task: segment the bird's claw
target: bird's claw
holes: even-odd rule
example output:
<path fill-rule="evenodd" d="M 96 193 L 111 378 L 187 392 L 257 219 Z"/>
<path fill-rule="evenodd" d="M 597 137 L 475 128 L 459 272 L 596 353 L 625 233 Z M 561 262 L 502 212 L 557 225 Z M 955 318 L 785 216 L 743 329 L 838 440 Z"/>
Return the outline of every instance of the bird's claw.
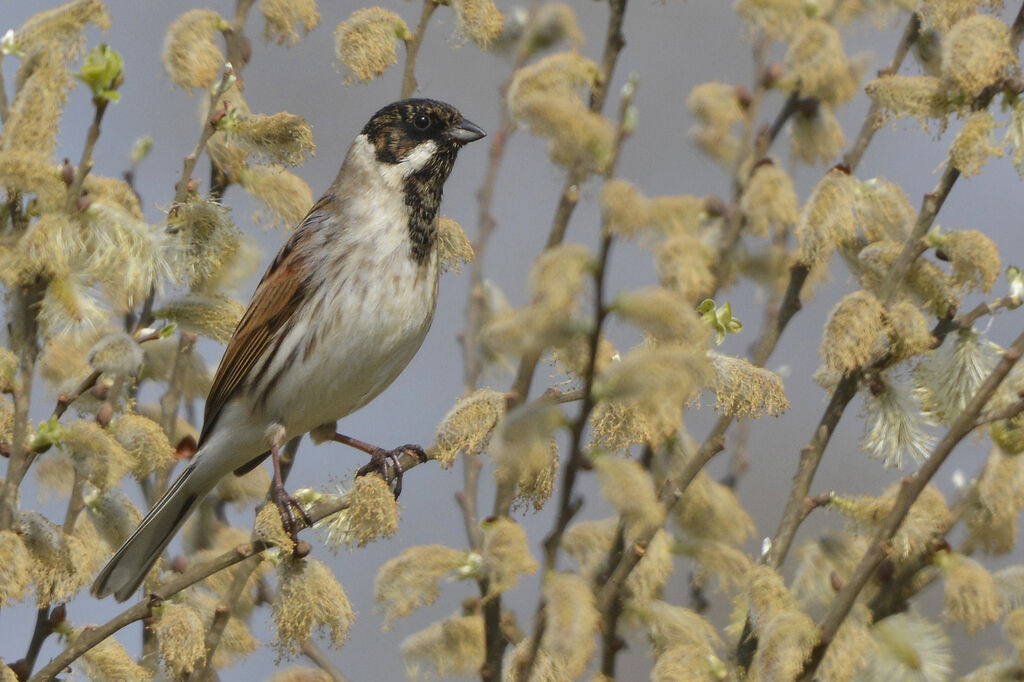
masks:
<path fill-rule="evenodd" d="M 305 527 L 311 527 L 313 523 L 308 514 L 299 502 L 285 491 L 283 485 L 274 485 L 273 489 L 272 498 L 279 511 L 284 528 L 292 540 L 293 546 L 297 548 L 299 543 L 297 535 L 300 529 L 292 510 L 296 510 L 301 517 Z"/>
<path fill-rule="evenodd" d="M 372 453 L 370 461 L 356 472 L 357 477 L 363 476 L 373 472 L 379 472 L 386 482 L 390 482 L 389 474 L 387 465 L 390 460 L 392 466 L 394 486 L 393 493 L 396 500 L 402 491 L 403 469 L 399 460 L 400 455 L 407 453 L 417 457 L 422 462 L 426 462 L 428 457 L 421 446 L 413 444 L 406 444 L 390 450 L 378 448 Z"/>

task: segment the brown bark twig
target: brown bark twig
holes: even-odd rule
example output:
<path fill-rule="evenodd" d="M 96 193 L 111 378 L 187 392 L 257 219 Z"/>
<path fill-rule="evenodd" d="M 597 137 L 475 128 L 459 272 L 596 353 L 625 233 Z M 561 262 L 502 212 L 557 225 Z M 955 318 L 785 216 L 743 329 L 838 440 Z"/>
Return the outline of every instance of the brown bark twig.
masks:
<path fill-rule="evenodd" d="M 438 4 L 437 0 L 424 0 L 422 6 L 420 17 L 416 28 L 412 36 L 405 41 L 406 54 L 401 91 L 401 99 L 412 97 L 418 86 L 415 76 L 415 68 L 419 51 L 428 23 Z"/>
<path fill-rule="evenodd" d="M 29 682 L 41 682 L 53 680 L 62 671 L 86 652 L 127 625 L 150 616 L 153 607 L 191 586 L 221 571 L 256 555 L 272 546 L 262 540 L 240 545 L 208 561 L 191 566 L 184 572 L 164 582 L 148 596 L 100 626 L 85 628 L 80 635 L 31 678 Z M 311 520 L 315 523 L 347 508 L 351 502 L 348 494 L 335 500 L 314 505 L 308 512 Z M 403 471 L 407 472 L 423 463 L 418 457 L 404 452 L 399 458 Z"/>
<path fill-rule="evenodd" d="M 977 391 L 972 399 L 953 422 L 947 432 L 915 475 L 905 478 L 891 510 L 876 533 L 871 543 L 851 577 L 839 592 L 822 621 L 820 640 L 804 668 L 801 679 L 811 679 L 840 626 L 863 589 L 887 555 L 886 548 L 919 496 L 960 441 L 973 431 L 978 416 L 1024 352 L 1024 333 L 1022 333 L 1004 353 L 1002 358 Z"/>

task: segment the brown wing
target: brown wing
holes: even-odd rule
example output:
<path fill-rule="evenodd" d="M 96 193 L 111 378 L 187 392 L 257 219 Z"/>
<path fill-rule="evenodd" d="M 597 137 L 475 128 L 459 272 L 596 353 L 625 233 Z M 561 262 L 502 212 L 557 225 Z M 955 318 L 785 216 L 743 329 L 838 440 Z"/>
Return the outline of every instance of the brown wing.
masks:
<path fill-rule="evenodd" d="M 264 357 L 277 332 L 288 323 L 303 298 L 306 279 L 300 273 L 303 253 L 295 248 L 301 240 L 307 224 L 322 218 L 320 214 L 334 197 L 327 195 L 319 200 L 279 252 L 260 282 L 247 309 L 230 339 L 213 381 L 205 406 L 203 429 L 199 441 L 201 445 L 214 425 L 222 409 L 244 382 L 259 360 Z"/>

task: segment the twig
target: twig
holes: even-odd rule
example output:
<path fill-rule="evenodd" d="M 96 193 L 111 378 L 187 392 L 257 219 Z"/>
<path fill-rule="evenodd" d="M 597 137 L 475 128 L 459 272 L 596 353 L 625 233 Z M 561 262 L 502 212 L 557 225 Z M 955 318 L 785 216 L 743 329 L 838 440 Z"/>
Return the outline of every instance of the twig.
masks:
<path fill-rule="evenodd" d="M 51 419 L 55 418 L 59 419 L 74 402 L 84 393 L 92 389 L 96 384 L 102 374 L 100 370 L 94 370 L 80 382 L 76 388 L 69 394 L 62 394 L 58 396 L 54 409 L 51 415 Z"/>
<path fill-rule="evenodd" d="M 483 542 L 483 534 L 479 526 L 477 510 L 477 498 L 476 494 L 478 489 L 479 475 L 483 465 L 479 455 L 463 455 L 464 484 L 462 489 L 456 493 L 456 500 L 462 510 L 465 528 L 470 547 L 475 551 L 479 551 Z"/>
<path fill-rule="evenodd" d="M 424 34 L 430 19 L 438 4 L 437 0 L 424 0 L 419 20 L 415 31 L 411 37 L 405 41 L 406 55 L 401 92 L 401 99 L 409 98 L 414 94 L 418 86 L 415 76 L 415 68 L 419 50 L 421 46 Z"/>
<path fill-rule="evenodd" d="M 189 184 L 199 158 L 210 138 L 216 130 L 212 117 L 217 113 L 216 109 L 225 93 L 231 88 L 235 81 L 235 69 L 230 63 L 225 66 L 222 77 L 217 87 L 211 92 L 208 109 L 208 114 L 202 128 L 198 142 L 192 152 L 184 158 L 181 178 L 177 184 L 173 204 L 180 204 L 187 198 L 189 191 Z"/>
<path fill-rule="evenodd" d="M 820 639 L 803 671 L 802 679 L 810 679 L 820 663 L 830 643 L 862 590 L 886 556 L 886 547 L 907 515 L 911 507 L 953 450 L 974 428 L 977 417 L 1024 352 L 1024 333 L 1004 352 L 1001 360 L 979 388 L 971 400 L 951 425 L 947 433 L 935 447 L 916 475 L 905 478 L 891 510 L 876 533 L 874 539 L 849 580 L 839 592 L 822 622 Z"/>
<path fill-rule="evenodd" d="M 257 569 L 262 560 L 261 556 L 257 555 L 247 559 L 237 567 L 228 590 L 223 599 L 216 606 L 210 627 L 206 634 L 204 642 L 206 654 L 202 666 L 196 666 L 186 680 L 190 682 L 200 682 L 211 678 L 214 672 L 213 661 L 215 653 L 220 643 L 225 629 L 232 615 L 232 610 L 238 603 L 244 589 L 253 572 Z"/>
<path fill-rule="evenodd" d="M 28 418 L 31 400 L 35 366 L 38 353 L 38 334 L 37 311 L 45 291 L 45 282 L 35 282 L 29 285 L 15 288 L 9 293 L 8 326 L 12 348 L 18 356 L 18 380 L 12 397 L 14 406 L 11 452 L 6 473 L 0 493 L 0 530 L 9 530 L 13 522 L 19 487 L 34 458 L 28 443 L 30 430 Z"/>
<path fill-rule="evenodd" d="M 51 680 L 75 660 L 105 639 L 127 625 L 150 616 L 152 607 L 218 572 L 256 555 L 271 547 L 269 543 L 258 541 L 240 545 L 211 560 L 191 566 L 183 573 L 163 583 L 147 598 L 137 603 L 101 626 L 85 629 L 76 640 L 50 661 L 47 665 L 31 678 L 31 682 L 42 682 Z M 345 495 L 335 500 L 314 505 L 308 512 L 312 522 L 320 521 L 350 506 L 350 495 Z M 423 463 L 417 456 L 404 453 L 398 456 L 403 470 L 407 472 Z"/>
<path fill-rule="evenodd" d="M 620 53 L 625 44 L 622 29 L 627 0 L 610 0 L 610 14 L 606 34 L 605 46 L 600 67 L 600 76 L 591 91 L 589 107 L 593 112 L 602 112 L 611 80 Z M 586 177 L 586 171 L 579 167 L 575 167 L 568 173 L 556 210 L 546 247 L 549 248 L 562 243 L 570 219 L 579 199 L 579 185 Z"/>
<path fill-rule="evenodd" d="M 100 134 L 100 124 L 110 100 L 99 97 L 93 97 L 94 116 L 87 133 L 82 155 L 67 194 L 65 206 L 65 212 L 71 215 L 78 214 L 78 205 L 85 179 L 93 166 L 92 154 Z"/>
<path fill-rule="evenodd" d="M 843 164 L 853 171 L 859 166 L 863 156 L 875 133 L 883 123 L 882 116 L 882 109 L 873 99 L 857 137 L 843 158 Z M 920 18 L 917 12 L 912 12 L 889 65 L 878 73 L 890 75 L 897 73 L 902 63 L 913 44 L 918 40 L 920 28 Z"/>
<path fill-rule="evenodd" d="M 468 394 L 476 389 L 482 369 L 478 337 L 484 303 L 483 280 L 483 268 L 484 254 L 496 224 L 492 211 L 493 199 L 499 171 L 504 158 L 507 142 L 515 127 L 507 106 L 507 93 L 514 73 L 524 65 L 530 54 L 526 41 L 530 35 L 539 5 L 539 0 L 533 0 L 530 9 L 512 68 L 512 74 L 505 80 L 500 89 L 499 105 L 500 113 L 500 126 L 491 139 L 487 169 L 484 180 L 477 192 L 478 201 L 477 234 L 474 244 L 474 257 L 471 267 L 471 280 L 470 293 L 466 309 L 466 325 L 461 337 L 463 346 L 464 368 L 464 392 Z"/>
<path fill-rule="evenodd" d="M 593 327 L 589 336 L 587 364 L 583 377 L 582 402 L 579 413 L 571 428 L 570 447 L 561 479 L 559 498 L 559 509 L 554 527 L 544 540 L 544 572 L 549 572 L 555 569 L 563 533 L 582 505 L 582 501 L 574 495 L 574 487 L 578 473 L 585 460 L 583 449 L 583 434 L 596 401 L 593 393 L 599 345 L 605 319 L 609 312 L 604 303 L 608 261 L 614 238 L 607 225 L 602 225 L 602 237 L 598 251 L 597 264 L 594 272 Z M 528 654 L 517 673 L 517 679 L 529 680 L 546 626 L 546 619 L 541 616 L 546 603 L 541 598 L 536 611 L 535 626 L 531 636 Z M 605 178 L 610 179 L 613 175 L 622 145 L 629 133 L 624 124 L 628 110 L 632 105 L 636 85 L 633 81 L 632 88 L 625 93 L 620 103 L 616 141 L 612 158 L 605 172 Z"/>
<path fill-rule="evenodd" d="M 975 423 L 975 427 L 983 426 L 993 422 L 1011 419 L 1024 412 L 1024 399 L 1019 399 L 1018 401 L 1004 407 L 990 410 L 980 415 Z"/>
<path fill-rule="evenodd" d="M 347 682 L 346 678 L 325 653 L 320 648 L 312 638 L 308 638 L 302 645 L 302 653 L 314 663 L 330 677 L 333 682 Z"/>
<path fill-rule="evenodd" d="M 5 81 L 2 70 L 0 68 L 0 124 L 6 123 L 9 111 L 9 104 L 6 89 Z"/>

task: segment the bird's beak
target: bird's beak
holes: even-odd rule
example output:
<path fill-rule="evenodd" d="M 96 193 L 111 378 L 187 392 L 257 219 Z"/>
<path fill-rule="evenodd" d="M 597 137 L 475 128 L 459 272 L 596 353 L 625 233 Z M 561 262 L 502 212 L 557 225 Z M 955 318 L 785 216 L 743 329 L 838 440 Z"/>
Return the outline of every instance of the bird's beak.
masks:
<path fill-rule="evenodd" d="M 462 119 L 459 124 L 449 129 L 448 133 L 450 137 L 460 144 L 466 144 L 480 139 L 486 136 L 485 131 L 477 125 L 466 119 Z"/>

